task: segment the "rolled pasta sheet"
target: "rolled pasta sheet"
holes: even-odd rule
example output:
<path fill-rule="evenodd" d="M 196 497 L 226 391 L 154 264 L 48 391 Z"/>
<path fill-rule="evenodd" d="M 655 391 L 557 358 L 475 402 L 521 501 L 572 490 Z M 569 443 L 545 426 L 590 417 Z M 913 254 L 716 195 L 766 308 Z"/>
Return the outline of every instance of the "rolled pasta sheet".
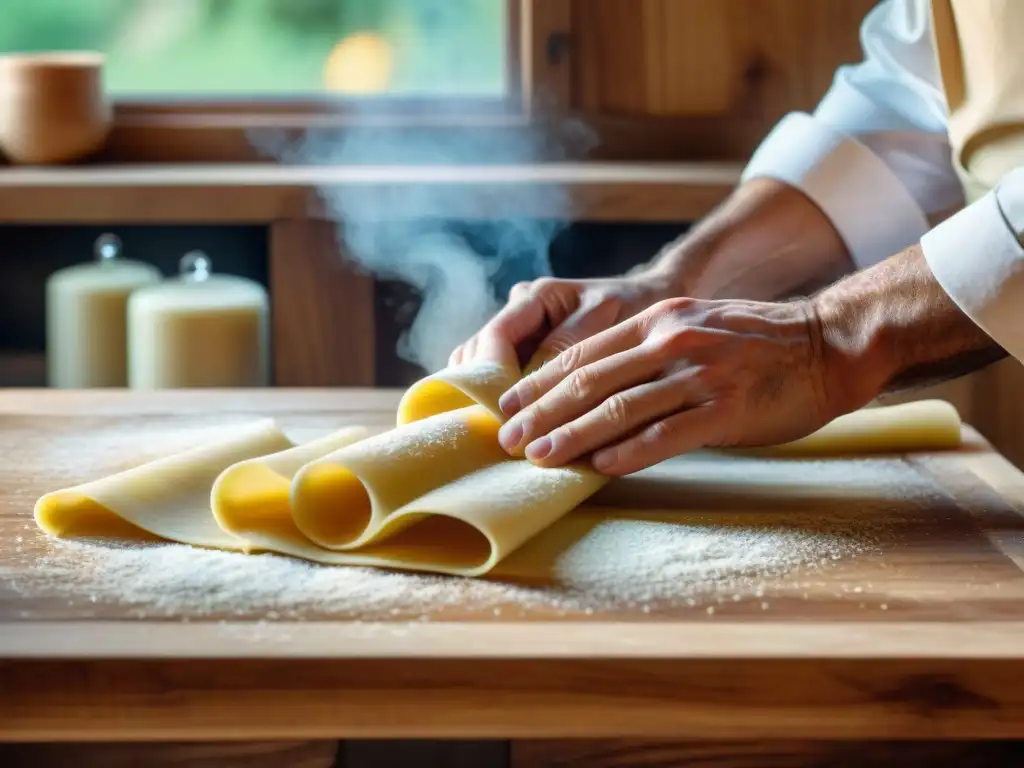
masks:
<path fill-rule="evenodd" d="M 315 440 L 266 455 L 260 455 L 226 466 L 214 481 L 207 497 L 213 518 L 222 530 L 249 543 L 249 548 L 288 552 L 288 542 L 299 541 L 310 544 L 295 525 L 290 504 L 290 496 L 293 479 L 303 466 L 368 437 L 369 431 L 362 427 L 347 427 Z"/>
<path fill-rule="evenodd" d="M 515 373 L 498 366 L 470 366 L 449 369 L 429 377 L 410 388 L 400 404 L 397 429 L 352 445 L 305 466 L 294 478 L 290 508 L 297 528 L 311 543 L 334 554 L 311 550 L 302 555 L 325 562 L 377 565 L 471 576 L 483 575 L 513 551 L 579 505 L 608 481 L 588 467 L 539 468 L 522 459 L 510 459 L 496 441 L 501 422 L 496 400 L 516 379 Z"/>

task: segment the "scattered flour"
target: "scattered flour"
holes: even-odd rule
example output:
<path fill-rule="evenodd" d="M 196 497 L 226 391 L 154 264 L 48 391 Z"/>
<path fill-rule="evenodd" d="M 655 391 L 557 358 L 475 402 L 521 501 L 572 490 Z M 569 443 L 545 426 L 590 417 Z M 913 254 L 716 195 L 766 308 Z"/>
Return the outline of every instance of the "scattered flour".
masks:
<path fill-rule="evenodd" d="M 688 524 L 609 520 L 593 529 L 551 563 L 553 578 L 543 585 L 415 574 L 356 567 L 321 566 L 273 554 L 244 555 L 178 545 L 56 540 L 42 535 L 44 554 L 15 568 L 0 563 L 0 590 L 45 599 L 50 614 L 55 598 L 79 616 L 129 615 L 140 618 L 300 620 L 326 617 L 362 621 L 447 619 L 502 620 L 526 614 L 561 616 L 627 611 L 648 614 L 670 609 L 710 607 L 709 603 L 750 601 L 764 611 L 768 604 L 761 598 L 796 580 L 823 573 L 839 561 L 879 550 L 878 531 L 853 533 L 820 525 L 816 529 L 723 525 L 690 519 Z"/>

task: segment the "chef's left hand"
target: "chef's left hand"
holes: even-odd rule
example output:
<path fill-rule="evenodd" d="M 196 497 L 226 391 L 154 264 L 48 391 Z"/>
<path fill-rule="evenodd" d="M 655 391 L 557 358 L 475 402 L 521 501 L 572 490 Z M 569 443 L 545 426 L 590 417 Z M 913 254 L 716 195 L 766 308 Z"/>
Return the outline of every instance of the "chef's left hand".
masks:
<path fill-rule="evenodd" d="M 523 455 L 539 466 L 560 466 L 590 454 L 593 467 L 607 475 L 627 475 L 673 456 L 704 447 L 759 446 L 783 443 L 812 433 L 842 413 L 860 406 L 835 392 L 845 388 L 824 358 L 832 356 L 811 301 L 779 303 L 669 299 L 566 350 L 505 393 L 499 405 L 509 419 L 498 436 L 508 453 Z"/>

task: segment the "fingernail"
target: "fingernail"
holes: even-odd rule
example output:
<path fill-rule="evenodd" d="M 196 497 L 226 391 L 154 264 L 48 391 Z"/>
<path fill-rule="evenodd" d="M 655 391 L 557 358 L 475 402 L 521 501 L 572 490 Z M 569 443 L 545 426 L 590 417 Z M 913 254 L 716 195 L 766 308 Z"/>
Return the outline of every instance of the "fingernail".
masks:
<path fill-rule="evenodd" d="M 498 404 L 500 409 L 506 416 L 510 416 L 517 412 L 521 407 L 521 402 L 519 394 L 515 389 L 511 389 L 501 396 Z"/>
<path fill-rule="evenodd" d="M 607 470 L 613 466 L 617 460 L 617 449 L 613 448 L 609 448 L 598 452 L 593 456 L 592 464 L 596 470 L 601 471 Z"/>
<path fill-rule="evenodd" d="M 524 435 L 524 429 L 519 421 L 507 423 L 500 428 L 498 437 L 501 445 L 507 452 L 511 452 L 517 448 L 522 440 Z"/>
<path fill-rule="evenodd" d="M 541 460 L 548 456 L 551 452 L 553 445 L 551 438 L 546 435 L 530 443 L 525 450 L 526 457 L 530 460 Z"/>

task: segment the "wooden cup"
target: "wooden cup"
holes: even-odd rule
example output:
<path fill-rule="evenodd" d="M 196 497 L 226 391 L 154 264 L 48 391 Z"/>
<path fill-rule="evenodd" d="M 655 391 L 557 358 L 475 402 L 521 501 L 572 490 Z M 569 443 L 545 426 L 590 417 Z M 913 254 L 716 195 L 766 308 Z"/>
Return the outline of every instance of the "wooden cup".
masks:
<path fill-rule="evenodd" d="M 112 108 L 103 88 L 104 56 L 91 52 L 66 52 L 68 53 L 13 54 L 0 57 L 0 150 L 14 164 L 59 164 L 85 159 L 101 148 L 110 132 L 112 121 Z"/>

